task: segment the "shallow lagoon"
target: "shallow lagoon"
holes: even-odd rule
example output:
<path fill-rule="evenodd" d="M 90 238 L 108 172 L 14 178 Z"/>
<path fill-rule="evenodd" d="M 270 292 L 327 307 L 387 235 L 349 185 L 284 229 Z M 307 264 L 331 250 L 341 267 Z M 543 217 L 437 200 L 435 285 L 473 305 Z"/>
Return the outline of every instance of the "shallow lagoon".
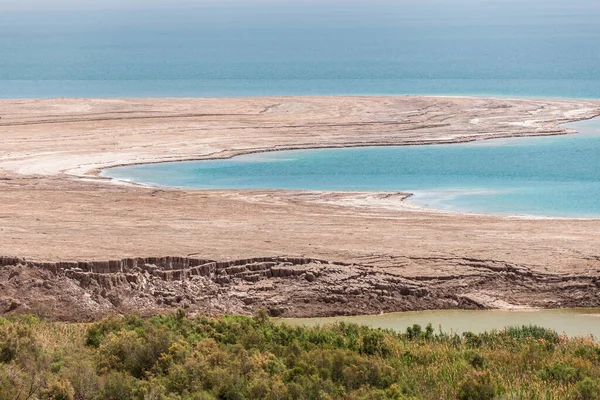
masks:
<path fill-rule="evenodd" d="M 166 163 L 113 168 L 105 171 L 104 176 L 158 186 L 204 189 L 258 189 L 399 191 L 415 193 L 407 202 L 431 208 L 456 211 L 546 216 L 581 217 L 600 217 L 600 119 L 569 124 L 581 133 L 573 135 L 485 140 L 462 144 L 303 150 L 252 154 L 221 160 Z"/>

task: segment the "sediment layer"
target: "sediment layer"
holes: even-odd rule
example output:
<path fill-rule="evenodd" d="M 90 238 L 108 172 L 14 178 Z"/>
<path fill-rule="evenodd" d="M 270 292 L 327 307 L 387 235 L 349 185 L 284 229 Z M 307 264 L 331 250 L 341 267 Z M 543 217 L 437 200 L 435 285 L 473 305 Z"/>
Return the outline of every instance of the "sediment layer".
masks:
<path fill-rule="evenodd" d="M 221 262 L 187 257 L 154 257 L 99 261 L 69 262 L 34 262 L 12 257 L 0 257 L 0 313 L 32 313 L 68 321 L 95 320 L 108 314 L 129 313 L 149 315 L 182 308 L 191 313 L 214 314 L 254 314 L 259 308 L 266 309 L 272 316 L 301 317 L 364 314 L 413 310 L 459 308 L 464 309 L 523 308 L 520 303 L 544 308 L 581 306 L 600 307 L 600 281 L 595 276 L 540 274 L 515 265 L 500 265 L 479 260 L 460 260 L 472 266 L 475 273 L 457 276 L 409 279 L 372 266 L 351 264 L 306 258 L 268 257 Z"/>

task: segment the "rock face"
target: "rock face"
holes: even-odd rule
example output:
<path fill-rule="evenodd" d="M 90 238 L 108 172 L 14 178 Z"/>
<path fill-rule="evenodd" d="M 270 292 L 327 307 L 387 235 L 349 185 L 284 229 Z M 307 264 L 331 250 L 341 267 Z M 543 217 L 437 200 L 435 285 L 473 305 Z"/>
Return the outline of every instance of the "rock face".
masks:
<path fill-rule="evenodd" d="M 600 306 L 598 282 L 594 277 L 540 276 L 520 267 L 491 265 L 476 261 L 470 261 L 486 272 L 478 275 L 438 279 L 410 280 L 370 266 L 340 263 L 307 258 L 279 257 L 254 258 L 231 261 L 220 261 L 183 257 L 153 257 L 103 261 L 61 262 L 36 262 L 10 257 L 0 257 L 0 313 L 32 312 L 58 319 L 75 321 L 90 320 L 114 313 L 133 313 L 148 315 L 183 307 L 193 313 L 214 314 L 228 313 L 251 314 L 263 307 L 273 316 L 304 317 L 361 314 L 414 310 L 459 308 L 466 309 L 520 306 L 556 307 L 563 306 Z M 530 296 L 522 299 L 514 288 L 520 288 Z"/>
<path fill-rule="evenodd" d="M 56 274 L 63 274 L 69 278 L 77 280 L 85 286 L 94 280 L 106 287 L 116 286 L 122 283 L 139 283 L 139 275 L 148 275 L 164 281 L 175 281 L 188 280 L 195 276 L 205 277 L 215 282 L 222 280 L 240 279 L 250 282 L 256 282 L 263 278 L 278 277 L 291 277 L 311 273 L 305 268 L 294 268 L 311 264 L 321 264 L 344 265 L 340 263 L 329 263 L 325 261 L 302 258 L 256 258 L 222 262 L 184 257 L 164 257 L 128 258 L 119 260 L 99 261 L 67 262 L 34 262 L 19 258 L 11 257 L 0 257 L 0 267 L 19 265 L 46 270 Z M 312 280 L 315 276 L 311 274 Z"/>

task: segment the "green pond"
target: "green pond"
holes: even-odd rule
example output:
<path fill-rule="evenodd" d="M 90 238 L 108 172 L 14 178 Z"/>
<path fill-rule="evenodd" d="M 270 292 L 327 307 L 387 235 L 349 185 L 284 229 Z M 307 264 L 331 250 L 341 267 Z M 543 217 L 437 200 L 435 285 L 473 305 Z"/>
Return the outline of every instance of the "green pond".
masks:
<path fill-rule="evenodd" d="M 279 319 L 284 323 L 292 325 L 302 325 L 309 326 L 322 325 L 342 321 L 366 325 L 375 328 L 391 329 L 401 331 L 414 324 L 425 326 L 430 322 L 437 331 L 461 333 L 469 331 L 476 333 L 493 330 L 515 325 L 536 325 L 555 330 L 559 333 L 571 336 L 589 336 L 600 337 L 600 309 L 559 309 L 555 310 L 538 310 L 516 311 L 494 310 L 451 310 L 407 312 L 393 313 L 369 316 L 348 316 L 324 318 L 307 318 Z"/>

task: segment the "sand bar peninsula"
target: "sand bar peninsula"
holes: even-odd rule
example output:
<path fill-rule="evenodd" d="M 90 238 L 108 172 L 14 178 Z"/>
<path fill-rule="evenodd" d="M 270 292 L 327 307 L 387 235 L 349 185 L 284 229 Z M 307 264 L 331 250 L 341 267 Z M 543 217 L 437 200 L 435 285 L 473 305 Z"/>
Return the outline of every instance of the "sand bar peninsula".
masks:
<path fill-rule="evenodd" d="M 398 193 L 241 190 L 199 191 L 120 185 L 98 176 L 99 170 L 116 165 L 225 157 L 252 152 L 302 148 L 449 143 L 503 137 L 564 134 L 569 132 L 557 124 L 600 116 L 600 101 L 407 96 L 399 97 L 291 97 L 228 99 L 61 99 L 0 101 L 0 312 L 41 312 L 63 319 L 89 319 L 116 312 L 152 313 L 177 307 L 208 313 L 251 313 L 262 306 L 277 316 L 314 316 L 446 308 L 600 307 L 600 220 L 515 217 L 436 212 L 407 207 L 401 202 L 406 194 Z"/>

